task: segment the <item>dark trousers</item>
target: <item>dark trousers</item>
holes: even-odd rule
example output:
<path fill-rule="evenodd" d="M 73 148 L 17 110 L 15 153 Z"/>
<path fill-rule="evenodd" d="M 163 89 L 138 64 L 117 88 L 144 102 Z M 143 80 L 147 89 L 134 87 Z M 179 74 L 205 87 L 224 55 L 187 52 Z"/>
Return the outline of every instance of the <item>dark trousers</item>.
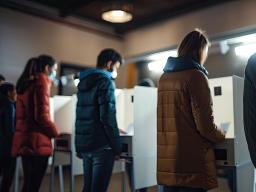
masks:
<path fill-rule="evenodd" d="M 13 178 L 15 172 L 16 162 L 16 158 L 11 157 L 11 155 L 7 155 L 5 156 L 0 158 L 0 175 L 1 179 L 0 188 L 0 192 L 9 192 L 10 188 L 12 184 Z"/>
<path fill-rule="evenodd" d="M 81 154 L 83 159 L 84 175 L 84 185 L 83 192 L 106 192 L 111 178 L 114 162 L 115 158 L 112 149 L 106 148 L 102 148 L 92 152 L 84 153 Z"/>
<path fill-rule="evenodd" d="M 176 186 L 163 186 L 163 192 L 206 192 L 206 191 L 205 189 L 197 188 L 184 187 Z"/>
<path fill-rule="evenodd" d="M 24 176 L 24 183 L 23 187 L 22 192 L 38 192 L 40 188 L 42 180 L 45 174 L 47 168 L 48 162 L 48 157 L 42 156 L 24 156 L 22 157 L 22 161 Z"/>

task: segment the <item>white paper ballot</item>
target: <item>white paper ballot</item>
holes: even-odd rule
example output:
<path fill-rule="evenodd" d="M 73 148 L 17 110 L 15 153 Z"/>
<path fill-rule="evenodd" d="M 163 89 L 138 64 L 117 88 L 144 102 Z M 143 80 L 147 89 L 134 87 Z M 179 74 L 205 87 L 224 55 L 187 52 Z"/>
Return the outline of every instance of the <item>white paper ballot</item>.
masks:
<path fill-rule="evenodd" d="M 226 135 L 229 129 L 230 125 L 230 123 L 229 122 L 224 122 L 220 124 L 220 127 L 224 132 Z"/>
<path fill-rule="evenodd" d="M 134 134 L 134 124 L 132 123 L 133 124 L 129 124 L 129 126 L 123 130 L 127 133 L 126 134 L 122 133 L 120 133 L 120 136 L 133 136 Z"/>

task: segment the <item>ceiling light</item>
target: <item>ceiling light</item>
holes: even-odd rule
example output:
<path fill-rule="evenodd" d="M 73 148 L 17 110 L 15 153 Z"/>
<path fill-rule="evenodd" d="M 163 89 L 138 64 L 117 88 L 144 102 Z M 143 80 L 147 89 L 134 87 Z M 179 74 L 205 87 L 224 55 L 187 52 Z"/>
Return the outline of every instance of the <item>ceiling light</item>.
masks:
<path fill-rule="evenodd" d="M 122 1 L 114 1 L 111 3 L 108 2 L 103 9 L 102 18 L 104 20 L 113 23 L 125 23 L 131 21 L 133 18 L 132 13 L 131 15 L 132 5 L 126 2 Z"/>
<path fill-rule="evenodd" d="M 169 51 L 165 51 L 157 53 L 152 54 L 146 58 L 152 62 L 150 62 L 148 63 L 148 67 L 149 71 L 155 72 L 158 73 L 162 73 L 168 58 L 171 57 L 177 57 L 177 50 L 167 50 Z"/>
<path fill-rule="evenodd" d="M 246 35 L 233 38 L 227 40 L 229 44 L 230 43 L 252 43 L 256 42 L 256 34 L 248 34 L 250 35 Z"/>
<path fill-rule="evenodd" d="M 177 50 L 168 50 L 170 51 L 165 51 L 157 53 L 151 54 L 153 55 L 148 56 L 148 60 L 155 60 L 153 61 L 160 60 L 165 60 L 169 59 L 167 58 L 171 56 L 172 57 L 177 57 Z"/>
<path fill-rule="evenodd" d="M 249 57 L 255 53 L 256 53 L 256 44 L 250 44 L 246 45 L 242 45 L 235 48 L 235 52 L 237 56 L 245 57 Z"/>
<path fill-rule="evenodd" d="M 158 61 L 153 61 L 148 63 L 148 68 L 150 71 L 159 73 L 163 72 L 164 67 L 167 61 L 168 60 L 156 60 Z"/>
<path fill-rule="evenodd" d="M 112 10 L 110 11 L 104 12 L 102 15 L 102 19 L 109 22 L 116 23 L 124 23 L 132 20 L 132 15 L 130 13 L 120 10 Z"/>

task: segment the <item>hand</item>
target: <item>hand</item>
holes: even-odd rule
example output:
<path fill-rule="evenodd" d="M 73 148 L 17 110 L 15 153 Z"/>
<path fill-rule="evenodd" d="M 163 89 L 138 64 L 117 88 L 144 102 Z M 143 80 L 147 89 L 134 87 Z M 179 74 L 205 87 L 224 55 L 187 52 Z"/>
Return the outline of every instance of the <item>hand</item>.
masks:
<path fill-rule="evenodd" d="M 219 130 L 223 136 L 224 135 L 226 138 L 227 131 L 226 133 L 223 129 L 219 129 Z"/>
<path fill-rule="evenodd" d="M 127 134 L 127 132 L 122 129 L 119 129 L 119 132 L 122 134 Z"/>
<path fill-rule="evenodd" d="M 76 156 L 80 159 L 82 159 L 82 157 L 81 153 L 76 153 Z"/>

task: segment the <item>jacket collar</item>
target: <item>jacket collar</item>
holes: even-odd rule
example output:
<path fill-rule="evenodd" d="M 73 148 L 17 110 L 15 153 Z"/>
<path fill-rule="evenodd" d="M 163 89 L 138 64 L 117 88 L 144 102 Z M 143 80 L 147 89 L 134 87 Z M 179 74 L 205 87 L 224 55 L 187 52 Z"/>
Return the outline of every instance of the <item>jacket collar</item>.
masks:
<path fill-rule="evenodd" d="M 208 72 L 203 66 L 196 62 L 192 59 L 183 57 L 169 57 L 166 64 L 164 68 L 164 72 L 166 73 L 175 72 L 183 71 L 187 70 L 194 69 L 198 70 L 202 72 L 207 76 L 208 76 Z"/>
<path fill-rule="evenodd" d="M 99 69 L 97 68 L 93 68 L 95 69 L 90 69 L 80 72 L 79 77 L 80 81 L 81 80 L 93 74 L 102 74 L 104 76 L 108 77 L 110 80 L 112 76 L 111 73 L 105 70 Z"/>

